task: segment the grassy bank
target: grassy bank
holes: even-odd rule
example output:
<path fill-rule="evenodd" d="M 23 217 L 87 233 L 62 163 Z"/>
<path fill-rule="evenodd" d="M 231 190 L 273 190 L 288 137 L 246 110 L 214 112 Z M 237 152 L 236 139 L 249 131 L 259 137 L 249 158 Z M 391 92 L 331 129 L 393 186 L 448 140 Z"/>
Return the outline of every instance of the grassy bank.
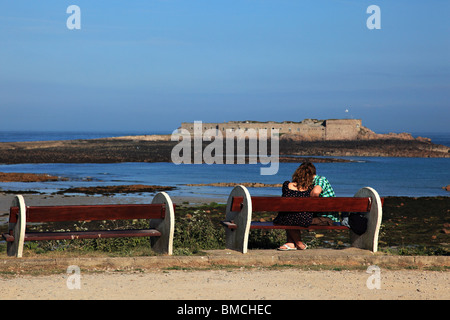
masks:
<path fill-rule="evenodd" d="M 424 197 L 420 198 L 400 197 L 389 197 L 384 199 L 383 218 L 379 241 L 379 250 L 392 254 L 409 255 L 449 255 L 450 232 L 450 197 Z M 225 233 L 219 222 L 225 218 L 225 205 L 212 203 L 199 206 L 192 206 L 185 204 L 177 206 L 174 241 L 174 255 L 188 255 L 201 254 L 203 250 L 221 249 L 225 248 Z M 155 255 L 150 247 L 148 238 L 118 238 L 112 239 L 75 240 L 30 242 L 26 242 L 24 256 L 40 254 L 59 253 L 66 255 L 100 255 L 123 256 L 136 256 Z M 83 230 L 103 228 L 143 228 L 148 227 L 148 222 L 144 220 L 133 220 L 125 223 L 121 221 L 105 221 L 86 223 L 72 223 L 32 226 L 42 231 L 49 230 Z M 303 239 L 311 248 L 332 248 L 341 249 L 349 246 L 349 238 L 348 231 L 334 231 L 324 232 L 320 231 L 314 232 L 303 232 Z M 255 230 L 250 233 L 249 244 L 249 249 L 274 249 L 285 242 L 285 233 L 281 230 L 266 231 L 262 230 Z M 263 219 L 269 221 L 275 217 L 277 213 L 259 213 L 253 220 L 259 220 Z M 2 248 L 4 253 L 7 248 Z"/>

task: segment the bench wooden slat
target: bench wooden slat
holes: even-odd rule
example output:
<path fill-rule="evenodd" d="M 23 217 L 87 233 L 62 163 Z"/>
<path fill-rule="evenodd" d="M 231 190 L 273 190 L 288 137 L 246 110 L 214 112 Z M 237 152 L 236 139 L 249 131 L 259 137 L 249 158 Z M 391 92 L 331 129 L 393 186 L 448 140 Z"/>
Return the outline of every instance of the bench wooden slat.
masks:
<path fill-rule="evenodd" d="M 276 225 L 271 222 L 251 222 L 250 230 L 251 229 L 287 229 L 308 230 L 348 230 L 349 228 L 345 226 L 327 226 L 315 225 L 311 225 L 307 227 L 296 226 Z"/>
<path fill-rule="evenodd" d="M 255 212 L 261 211 L 286 212 L 338 212 L 342 211 L 349 212 L 370 212 L 371 199 L 362 197 L 316 197 L 312 198 L 278 197 L 251 197 L 252 201 L 252 211 Z M 243 197 L 233 197 L 231 208 L 231 211 L 240 211 L 243 201 Z"/>
<path fill-rule="evenodd" d="M 4 233 L 3 232 L 2 237 L 6 242 L 13 242 L 14 240 L 14 236 L 13 236 L 8 233 Z"/>
<path fill-rule="evenodd" d="M 97 205 L 75 206 L 32 206 L 26 207 L 26 218 L 27 222 L 46 222 L 69 221 L 83 221 L 106 220 L 148 219 L 163 219 L 165 215 L 165 209 L 163 204 L 128 204 L 126 205 Z M 18 207 L 10 207 L 10 222 L 14 223 L 17 221 Z"/>
<path fill-rule="evenodd" d="M 137 229 L 133 230 L 105 230 L 91 231 L 69 232 L 45 232 L 25 233 L 25 241 L 57 240 L 87 239 L 107 238 L 126 237 L 142 237 L 161 236 L 161 234 L 158 230 L 154 229 Z"/>
<path fill-rule="evenodd" d="M 161 234 L 158 230 L 154 229 L 138 229 L 134 230 L 102 230 L 92 231 L 70 232 L 45 232 L 25 233 L 25 241 L 57 240 L 85 239 L 109 238 L 122 237 L 142 237 L 161 236 Z M 15 237 L 7 233 L 2 234 L 3 239 L 7 242 L 13 242 Z"/>
<path fill-rule="evenodd" d="M 315 225 L 311 225 L 308 227 L 295 226 L 277 225 L 273 224 L 273 222 L 260 222 L 254 221 L 256 222 L 251 222 L 250 229 L 265 229 L 269 230 L 278 229 L 284 229 L 307 230 L 348 230 L 349 228 L 345 226 L 329 226 Z M 221 221 L 222 225 L 226 226 L 227 228 L 232 230 L 237 229 L 237 224 L 229 221 Z"/>

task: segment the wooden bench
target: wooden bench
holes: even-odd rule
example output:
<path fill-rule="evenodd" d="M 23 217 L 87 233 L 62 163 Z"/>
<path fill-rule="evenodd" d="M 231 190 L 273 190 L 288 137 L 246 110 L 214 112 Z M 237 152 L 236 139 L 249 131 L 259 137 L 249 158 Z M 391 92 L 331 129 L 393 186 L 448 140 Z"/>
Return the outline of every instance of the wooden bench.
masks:
<path fill-rule="evenodd" d="M 378 245 L 378 237 L 382 216 L 382 200 L 374 189 L 367 187 L 361 189 L 356 193 L 354 197 L 326 197 L 303 198 L 275 197 L 251 197 L 247 189 L 243 186 L 237 186 L 231 192 L 227 201 L 226 218 L 222 223 L 226 228 L 226 245 L 227 249 L 237 250 L 243 253 L 247 253 L 248 239 L 250 229 L 283 229 L 316 230 L 320 229 L 331 230 L 350 230 L 350 238 L 352 246 L 370 250 L 376 253 Z M 368 223 L 366 232 L 362 235 L 358 235 L 353 232 L 346 226 L 328 226 L 312 225 L 308 227 L 275 225 L 271 222 L 252 222 L 252 212 L 262 212 L 260 211 L 275 212 L 367 212 Z"/>
<path fill-rule="evenodd" d="M 69 239 L 85 239 L 131 237 L 159 237 L 152 246 L 153 250 L 170 255 L 172 254 L 174 227 L 174 206 L 169 196 L 164 192 L 160 192 L 153 197 L 152 204 L 99 205 L 55 206 L 26 206 L 22 195 L 17 195 L 14 199 L 10 208 L 8 232 L 1 235 L 7 243 L 7 252 L 8 256 L 22 257 L 24 241 L 58 240 Z M 60 232 L 26 232 L 26 223 L 58 222 L 65 221 L 123 220 L 129 219 L 150 219 L 150 229 L 121 230 L 76 231 Z"/>

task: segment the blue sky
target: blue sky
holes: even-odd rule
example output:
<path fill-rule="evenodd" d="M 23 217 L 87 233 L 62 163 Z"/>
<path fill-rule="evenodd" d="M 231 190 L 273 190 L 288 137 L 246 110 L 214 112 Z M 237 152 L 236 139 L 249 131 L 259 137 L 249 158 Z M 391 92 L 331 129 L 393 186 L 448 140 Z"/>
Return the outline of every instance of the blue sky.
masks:
<path fill-rule="evenodd" d="M 61 130 L 171 132 L 186 121 L 220 122 L 234 120 L 273 121 L 354 117 L 362 119 L 364 125 L 377 132 L 449 132 L 450 106 L 450 2 L 445 0 L 415 1 L 343 0 L 337 1 L 261 0 L 198 0 L 82 1 L 48 0 L 44 1 L 0 0 L 0 130 Z M 73 3 L 81 8 L 81 30 L 69 30 L 66 25 L 69 15 L 65 10 Z M 368 30 L 365 21 L 372 15 L 365 12 L 372 3 L 381 8 L 381 29 Z"/>

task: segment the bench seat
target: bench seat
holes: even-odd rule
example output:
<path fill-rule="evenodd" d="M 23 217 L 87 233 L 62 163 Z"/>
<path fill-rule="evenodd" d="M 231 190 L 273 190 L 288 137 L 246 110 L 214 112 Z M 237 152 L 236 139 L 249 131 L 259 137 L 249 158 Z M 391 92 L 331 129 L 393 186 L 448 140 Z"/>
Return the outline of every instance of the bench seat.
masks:
<path fill-rule="evenodd" d="M 320 197 L 299 198 L 291 197 L 252 197 L 245 186 L 237 186 L 231 192 L 228 198 L 226 212 L 226 219 L 220 223 L 226 228 L 226 248 L 246 253 L 248 243 L 249 231 L 253 229 L 262 229 L 269 230 L 273 229 L 298 230 L 350 230 L 350 238 L 352 246 L 369 250 L 373 252 L 377 252 L 378 241 L 378 237 L 382 216 L 382 205 L 383 201 L 375 190 L 369 187 L 362 188 L 356 193 L 354 197 L 330 197 L 326 198 Z M 346 212 L 367 213 L 367 229 L 365 233 L 361 235 L 355 234 L 352 230 L 345 226 L 339 225 L 311 225 L 307 227 L 294 226 L 276 225 L 271 222 L 264 222 L 252 221 L 252 216 L 253 212 L 313 212 L 318 213 L 341 212 Z"/>
<path fill-rule="evenodd" d="M 26 206 L 22 195 L 16 196 L 10 209 L 8 232 L 1 235 L 7 243 L 7 252 L 9 256 L 22 257 L 24 241 L 68 240 L 128 237 L 158 237 L 152 246 L 154 250 L 161 253 L 172 254 L 174 227 L 174 206 L 169 196 L 164 191 L 155 195 L 151 204 L 90 205 L 68 206 Z M 27 232 L 27 223 L 62 222 L 75 221 L 130 220 L 133 219 L 149 219 L 149 229 L 130 229 L 78 231 L 32 232 Z"/>

